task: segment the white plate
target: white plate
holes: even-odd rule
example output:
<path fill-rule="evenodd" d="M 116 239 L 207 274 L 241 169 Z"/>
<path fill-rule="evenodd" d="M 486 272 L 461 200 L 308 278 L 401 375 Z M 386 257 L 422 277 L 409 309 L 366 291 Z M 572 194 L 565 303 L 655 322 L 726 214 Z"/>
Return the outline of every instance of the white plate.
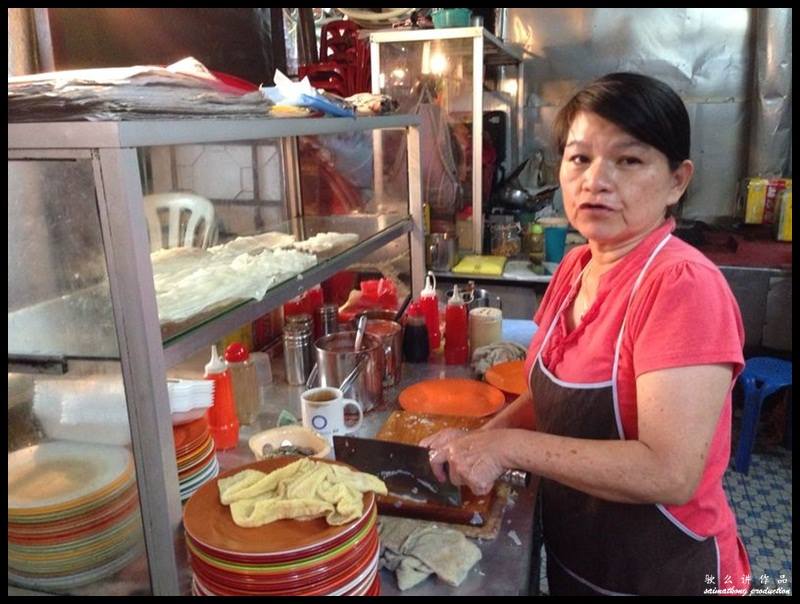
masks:
<path fill-rule="evenodd" d="M 54 441 L 42 443 L 8 454 L 8 510 L 31 510 L 42 507 L 62 505 L 97 492 L 133 470 L 131 453 L 124 447 L 64 441 Z"/>
<path fill-rule="evenodd" d="M 175 426 L 185 424 L 200 418 L 207 412 L 210 407 L 204 407 L 192 409 L 184 412 L 174 412 L 171 414 L 172 420 L 172 424 Z"/>

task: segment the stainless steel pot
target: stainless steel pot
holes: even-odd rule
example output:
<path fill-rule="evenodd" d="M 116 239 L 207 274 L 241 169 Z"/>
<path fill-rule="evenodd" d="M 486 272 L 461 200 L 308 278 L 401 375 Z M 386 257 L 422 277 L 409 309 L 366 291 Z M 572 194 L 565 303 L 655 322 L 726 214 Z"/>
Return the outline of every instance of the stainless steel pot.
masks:
<path fill-rule="evenodd" d="M 384 348 L 380 339 L 369 334 L 364 335 L 360 352 L 356 353 L 354 349 L 356 331 L 350 331 L 331 334 L 317 339 L 314 346 L 317 364 L 316 372 L 310 376 L 309 382 L 318 374 L 320 386 L 330 386 L 340 388 L 347 394 L 359 402 L 365 412 L 382 405 L 383 400 Z M 311 388 L 317 384 L 307 383 Z"/>

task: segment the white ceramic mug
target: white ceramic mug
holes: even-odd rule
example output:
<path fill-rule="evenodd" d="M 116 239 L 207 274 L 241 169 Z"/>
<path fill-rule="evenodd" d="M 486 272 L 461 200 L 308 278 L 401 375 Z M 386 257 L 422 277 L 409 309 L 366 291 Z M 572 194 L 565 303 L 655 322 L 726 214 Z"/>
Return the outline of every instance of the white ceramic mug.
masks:
<path fill-rule="evenodd" d="M 361 406 L 356 400 L 345 398 L 341 390 L 333 387 L 320 387 L 307 390 L 301 394 L 302 425 L 318 433 L 331 443 L 333 435 L 342 435 L 356 431 L 361 426 L 363 419 L 363 411 Z M 358 421 L 353 425 L 346 425 L 344 415 L 347 406 L 354 406 L 358 411 Z"/>

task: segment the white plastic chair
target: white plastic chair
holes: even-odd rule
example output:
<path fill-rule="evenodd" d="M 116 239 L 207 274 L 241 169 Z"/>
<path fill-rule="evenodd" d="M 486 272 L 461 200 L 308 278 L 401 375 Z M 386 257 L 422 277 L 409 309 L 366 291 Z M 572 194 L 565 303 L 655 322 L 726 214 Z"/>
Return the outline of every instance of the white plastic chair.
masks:
<path fill-rule="evenodd" d="M 198 234 L 201 236 L 201 247 L 205 248 L 215 245 L 218 234 L 218 230 L 215 217 L 214 205 L 207 198 L 191 193 L 183 192 L 153 194 L 144 196 L 144 204 L 150 237 L 151 251 L 155 251 L 162 248 L 187 247 L 194 247 L 194 242 Z M 163 246 L 162 229 L 162 223 L 159 214 L 159 210 L 168 210 L 168 230 L 167 245 Z M 182 213 L 188 213 L 185 232 L 181 243 L 181 217 Z"/>

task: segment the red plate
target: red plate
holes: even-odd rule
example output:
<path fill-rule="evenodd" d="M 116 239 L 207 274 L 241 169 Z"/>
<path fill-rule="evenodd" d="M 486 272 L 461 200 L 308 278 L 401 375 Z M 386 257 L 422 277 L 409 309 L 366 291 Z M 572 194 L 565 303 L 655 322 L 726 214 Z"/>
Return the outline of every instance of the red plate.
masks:
<path fill-rule="evenodd" d="M 266 564 L 252 563 L 245 564 L 217 559 L 197 550 L 192 541 L 188 542 L 189 551 L 192 555 L 192 561 L 203 567 L 207 567 L 216 572 L 231 576 L 238 581 L 270 583 L 292 581 L 296 576 L 305 577 L 311 576 L 321 568 L 326 569 L 340 563 L 343 559 L 358 558 L 359 552 L 366 548 L 376 532 L 374 521 L 364 532 L 357 534 L 354 538 L 329 552 L 302 560 L 286 562 L 276 564 L 272 562 Z"/>
<path fill-rule="evenodd" d="M 376 566 L 377 557 L 379 552 L 378 542 L 375 542 L 373 546 L 359 562 L 335 576 L 316 583 L 308 583 L 303 587 L 303 581 L 292 584 L 265 586 L 252 585 L 244 587 L 240 587 L 230 584 L 228 578 L 224 578 L 220 581 L 193 567 L 194 575 L 202 584 L 206 590 L 218 595 L 325 595 L 339 591 L 349 591 L 359 583 L 349 586 L 355 581 L 359 581 L 361 575 L 369 571 L 372 566 Z"/>
<path fill-rule="evenodd" d="M 285 555 L 271 555 L 267 556 L 256 554 L 243 554 L 228 552 L 223 552 L 210 548 L 194 539 L 187 532 L 186 537 L 190 546 L 219 562 L 246 565 L 276 565 L 294 563 L 300 563 L 304 560 L 320 556 L 331 550 L 336 549 L 355 537 L 362 531 L 367 524 L 373 523 L 377 514 L 374 504 L 364 517 L 355 523 L 352 530 L 316 548 L 310 548 L 299 553 L 289 553 Z"/>
<path fill-rule="evenodd" d="M 208 422 L 205 416 L 194 421 L 178 426 L 173 426 L 174 444 L 177 456 L 180 457 L 197 446 L 199 443 L 204 442 L 209 432 Z"/>
<path fill-rule="evenodd" d="M 287 465 L 302 458 L 291 456 L 267 459 L 242 466 L 206 483 L 197 490 L 184 508 L 183 517 L 185 530 L 193 540 L 205 546 L 207 550 L 235 556 L 259 556 L 265 561 L 271 558 L 304 557 L 310 551 L 316 551 L 321 547 L 328 547 L 346 534 L 351 534 L 374 505 L 375 495 L 371 491 L 363 495 L 364 514 L 361 519 L 339 526 L 329 526 L 324 517 L 308 521 L 280 520 L 259 527 L 247 528 L 237 526 L 232 520 L 229 508 L 219 502 L 218 480 L 235 474 L 246 469 L 253 469 L 267 473 Z M 320 463 L 338 463 L 319 458 Z"/>
<path fill-rule="evenodd" d="M 378 551 L 379 544 L 375 530 L 357 549 L 330 566 L 324 564 L 314 568 L 312 572 L 305 573 L 301 572 L 291 576 L 287 575 L 283 579 L 277 578 L 264 581 L 243 575 L 234 575 L 220 569 L 198 564 L 197 558 L 192 558 L 192 571 L 206 582 L 231 591 L 255 593 L 285 593 L 290 592 L 295 595 L 314 594 L 323 594 L 340 589 L 366 570 Z"/>
<path fill-rule="evenodd" d="M 402 391 L 399 396 L 400 407 L 411 412 L 441 415 L 483 417 L 493 414 L 502 408 L 505 403 L 505 397 L 502 391 L 488 384 L 475 380 L 446 378 L 427 380 L 417 383 Z"/>

